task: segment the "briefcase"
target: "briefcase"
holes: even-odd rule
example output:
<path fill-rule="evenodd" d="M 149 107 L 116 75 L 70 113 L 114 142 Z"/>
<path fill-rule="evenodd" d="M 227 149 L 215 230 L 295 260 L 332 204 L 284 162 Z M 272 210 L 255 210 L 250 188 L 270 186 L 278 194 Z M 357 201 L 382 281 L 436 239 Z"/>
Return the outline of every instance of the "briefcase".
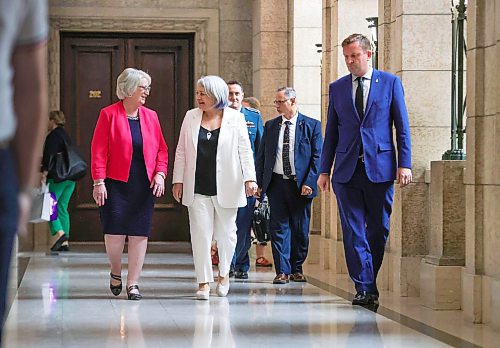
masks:
<path fill-rule="evenodd" d="M 270 207 L 266 196 L 263 201 L 254 209 L 253 216 L 252 224 L 254 232 L 256 238 L 259 243 L 264 243 L 270 241 Z"/>

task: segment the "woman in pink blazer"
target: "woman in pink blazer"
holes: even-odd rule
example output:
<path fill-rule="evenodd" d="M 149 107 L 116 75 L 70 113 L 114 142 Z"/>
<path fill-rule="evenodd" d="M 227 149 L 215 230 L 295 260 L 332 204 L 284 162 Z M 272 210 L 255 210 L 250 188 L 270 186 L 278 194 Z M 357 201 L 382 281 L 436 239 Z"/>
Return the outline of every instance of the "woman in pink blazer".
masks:
<path fill-rule="evenodd" d="M 103 228 L 106 249 L 111 266 L 110 281 L 110 289 L 115 296 L 119 295 L 122 289 L 121 272 L 122 266 L 121 261 L 125 240 L 128 235 L 128 258 L 127 293 L 129 301 L 142 299 L 138 285 L 150 233 L 155 197 L 163 196 L 168 160 L 167 148 L 156 112 L 143 106 L 150 92 L 151 77 L 143 71 L 127 67 L 118 77 L 116 94 L 120 101 L 101 110 L 93 136 L 91 148 L 91 171 L 94 182 L 93 197 L 99 208 L 101 221 Z"/>
<path fill-rule="evenodd" d="M 255 195 L 257 187 L 253 156 L 244 117 L 240 112 L 228 107 L 228 88 L 226 82 L 217 76 L 206 76 L 198 80 L 196 91 L 198 107 L 187 112 L 182 124 L 175 157 L 172 192 L 175 199 L 188 207 L 192 248 L 195 270 L 199 287 L 195 298 L 208 301 L 210 289 L 209 283 L 213 281 L 213 275 L 210 252 L 212 238 L 217 241 L 219 252 L 219 273 L 216 291 L 219 296 L 226 296 L 229 289 L 229 270 L 236 243 L 236 219 L 237 209 L 247 204 L 246 196 Z"/>

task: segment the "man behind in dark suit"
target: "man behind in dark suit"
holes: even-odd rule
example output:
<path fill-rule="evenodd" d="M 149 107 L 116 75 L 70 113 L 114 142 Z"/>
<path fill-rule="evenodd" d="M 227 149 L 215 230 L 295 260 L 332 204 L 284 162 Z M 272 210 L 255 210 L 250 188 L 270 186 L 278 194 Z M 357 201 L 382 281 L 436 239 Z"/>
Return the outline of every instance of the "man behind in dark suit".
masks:
<path fill-rule="evenodd" d="M 337 199 L 342 227 L 345 253 L 348 270 L 357 291 L 352 304 L 367 306 L 378 304 L 378 293 L 376 278 L 382 262 L 386 241 L 388 237 L 394 190 L 394 179 L 403 187 L 411 182 L 411 151 L 409 123 L 402 84 L 397 76 L 371 68 L 368 63 L 372 55 L 370 40 L 360 34 L 352 34 L 342 42 L 344 58 L 350 74 L 330 84 L 328 116 L 321 159 L 321 174 L 318 180 L 318 187 L 326 192 L 330 190 L 329 177 L 332 165 L 335 159 L 332 181 L 333 188 Z M 396 131 L 397 155 L 393 141 L 393 125 Z"/>
<path fill-rule="evenodd" d="M 274 103 L 280 116 L 268 121 L 265 125 L 262 141 L 259 149 L 256 163 L 257 181 L 262 195 L 267 193 L 271 209 L 270 224 L 272 249 L 276 273 L 273 284 L 287 284 L 290 280 L 298 282 L 306 282 L 301 266 L 307 257 L 309 238 L 309 228 L 312 200 L 317 194 L 317 184 L 322 139 L 320 122 L 298 112 L 295 89 L 288 87 L 282 87 L 277 90 Z"/>

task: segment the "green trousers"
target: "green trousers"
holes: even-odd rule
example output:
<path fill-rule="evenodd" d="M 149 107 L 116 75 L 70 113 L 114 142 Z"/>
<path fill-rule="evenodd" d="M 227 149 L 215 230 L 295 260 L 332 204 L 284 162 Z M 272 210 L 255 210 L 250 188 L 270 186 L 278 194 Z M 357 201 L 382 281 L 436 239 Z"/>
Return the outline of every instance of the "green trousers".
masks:
<path fill-rule="evenodd" d="M 49 191 L 54 193 L 56 197 L 57 201 L 57 209 L 58 217 L 56 220 L 49 222 L 50 231 L 53 236 L 60 230 L 64 231 L 65 235 L 69 238 L 70 226 L 70 218 L 68 210 L 69 201 L 74 190 L 76 185 L 75 181 L 68 180 L 63 182 L 55 183 L 52 179 L 48 179 L 47 181 L 49 185 Z"/>

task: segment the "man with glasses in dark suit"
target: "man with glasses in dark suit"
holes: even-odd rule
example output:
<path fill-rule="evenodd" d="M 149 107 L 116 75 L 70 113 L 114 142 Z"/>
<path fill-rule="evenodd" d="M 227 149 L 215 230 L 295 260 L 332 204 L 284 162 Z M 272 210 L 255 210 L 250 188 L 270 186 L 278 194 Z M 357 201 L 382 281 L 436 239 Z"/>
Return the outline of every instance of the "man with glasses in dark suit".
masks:
<path fill-rule="evenodd" d="M 307 256 L 309 240 L 309 229 L 312 199 L 317 195 L 317 185 L 322 139 L 320 122 L 299 112 L 294 88 L 288 87 L 282 87 L 277 90 L 274 103 L 280 115 L 265 124 L 264 132 L 256 163 L 257 181 L 261 194 L 267 194 L 271 208 L 270 224 L 271 240 L 276 276 L 273 281 L 274 284 L 286 284 L 290 280 L 298 282 L 305 282 L 302 266 Z"/>

